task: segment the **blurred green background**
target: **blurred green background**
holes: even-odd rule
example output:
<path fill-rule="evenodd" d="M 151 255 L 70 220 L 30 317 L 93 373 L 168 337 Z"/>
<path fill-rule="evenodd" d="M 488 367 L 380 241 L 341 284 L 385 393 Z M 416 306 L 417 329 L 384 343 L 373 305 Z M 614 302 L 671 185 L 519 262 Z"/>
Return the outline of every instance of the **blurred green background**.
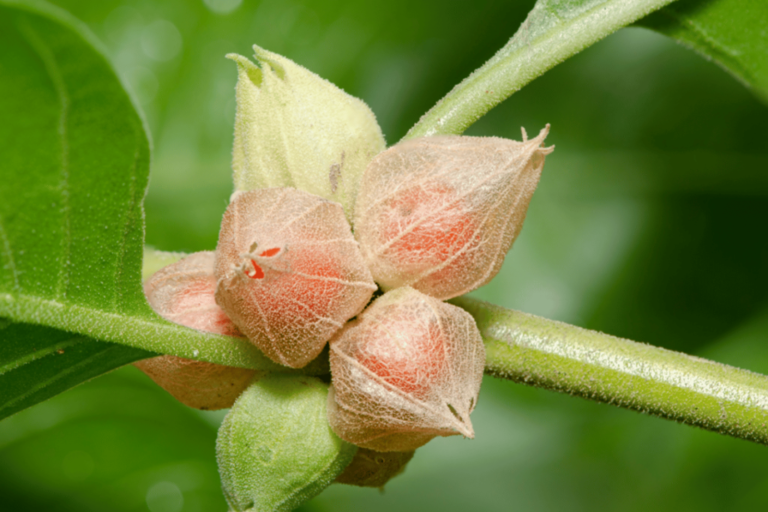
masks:
<path fill-rule="evenodd" d="M 501 305 L 768 373 L 768 109 L 723 70 L 661 36 L 636 27 L 618 32 L 533 82 L 473 126 L 468 134 L 518 138 L 521 124 L 532 134 L 551 122 L 550 142 L 558 147 L 548 161 L 523 231 L 496 280 L 474 294 Z M 95 31 L 146 113 L 155 148 L 150 188 L 146 201 L 147 243 L 164 250 L 196 251 L 215 247 L 219 222 L 231 191 L 229 166 L 234 118 L 235 65 L 223 57 L 231 51 L 250 56 L 253 42 L 291 58 L 366 101 L 376 113 L 389 143 L 395 143 L 431 105 L 502 46 L 523 20 L 534 1 L 436 1 L 162 0 L 55 0 Z M 641 511 L 747 511 L 768 509 L 768 448 L 548 391 L 486 378 L 474 419 L 477 439 L 439 438 L 418 451 L 404 475 L 390 482 L 385 492 L 335 485 L 301 508 L 306 511 L 412 510 Z M 11 511 L 99 511 L 202 512 L 226 510 L 216 471 L 214 442 L 221 413 L 200 413 L 179 405 L 134 368 L 124 368 L 0 422 L 0 509 Z"/>

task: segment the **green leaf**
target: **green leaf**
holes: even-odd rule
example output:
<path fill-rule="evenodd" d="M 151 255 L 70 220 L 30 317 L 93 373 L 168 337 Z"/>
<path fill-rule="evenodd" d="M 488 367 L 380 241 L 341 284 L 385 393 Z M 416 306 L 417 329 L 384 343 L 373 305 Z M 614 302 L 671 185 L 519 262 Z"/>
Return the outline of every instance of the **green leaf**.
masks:
<path fill-rule="evenodd" d="M 217 457 L 225 496 L 233 511 L 290 511 L 326 488 L 350 463 L 357 449 L 354 445 L 341 440 L 329 427 L 327 416 L 328 385 L 313 377 L 271 374 L 252 384 L 237 400 L 222 424 L 217 441 Z"/>
<path fill-rule="evenodd" d="M 0 347 L 0 394 L 5 400 L 0 417 L 130 361 L 151 355 L 144 350 L 108 347 L 98 341 L 116 342 L 139 348 L 232 365 L 268 369 L 277 367 L 244 340 L 206 334 L 169 323 L 156 315 L 146 303 L 141 286 L 144 219 L 142 203 L 147 185 L 150 149 L 145 126 L 134 105 L 101 50 L 86 29 L 62 11 L 40 2 L 12 2 L 0 1 L 0 159 L 4 168 L 0 195 L 0 314 L 14 325 L 4 330 Z M 65 350 L 65 357 L 43 357 L 36 350 L 66 342 L 77 349 Z M 24 389 L 18 382 L 35 376 L 30 388 Z"/>
<path fill-rule="evenodd" d="M 538 0 L 525 21 L 508 43 L 488 61 L 455 87 L 415 124 L 403 139 L 442 134 L 460 134 L 496 105 L 551 68 L 617 30 L 674 1 L 670 0 Z"/>
<path fill-rule="evenodd" d="M 123 365 L 145 357 L 151 353 L 116 344 L 99 342 L 89 338 L 38 325 L 13 323 L 1 319 L 5 324 L 0 326 L 0 402 L 0 419 L 4 418 L 94 377 Z"/>
<path fill-rule="evenodd" d="M 226 511 L 226 503 L 221 493 L 214 452 L 216 431 L 221 419 L 219 413 L 196 411 L 181 404 L 135 368 L 126 367 L 64 393 L 0 422 L 0 494 L 3 498 L 1 510 L 14 511 L 98 512 L 108 508 L 112 512 L 126 512 L 171 510 Z"/>
<path fill-rule="evenodd" d="M 705 57 L 712 60 L 729 72 L 764 101 L 768 102 L 768 25 L 768 3 L 763 0 L 683 0 L 668 6 L 639 22 L 640 25 L 657 31 L 674 39 Z"/>

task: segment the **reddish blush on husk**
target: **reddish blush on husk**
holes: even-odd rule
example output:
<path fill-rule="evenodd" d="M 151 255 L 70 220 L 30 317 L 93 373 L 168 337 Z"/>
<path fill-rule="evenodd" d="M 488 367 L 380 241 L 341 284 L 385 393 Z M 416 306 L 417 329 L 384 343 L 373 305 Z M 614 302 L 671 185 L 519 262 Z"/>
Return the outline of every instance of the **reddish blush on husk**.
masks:
<path fill-rule="evenodd" d="M 235 193 L 224 215 L 216 253 L 215 273 L 217 280 L 216 301 L 244 334 L 273 361 L 294 368 L 301 368 L 317 356 L 331 337 L 351 318 L 358 314 L 368 302 L 376 288 L 340 205 L 303 191 L 291 188 L 270 188 Z"/>
<path fill-rule="evenodd" d="M 525 134 L 522 142 L 493 137 L 441 136 L 417 138 L 399 143 L 376 156 L 368 165 L 362 179 L 355 207 L 355 234 L 375 281 L 386 290 L 407 286 L 443 300 L 464 294 L 489 282 L 500 269 L 505 256 L 521 229 L 531 198 L 539 180 L 546 155 L 553 151 L 552 147 L 540 147 L 549 130 L 548 125 L 536 138 L 529 140 Z"/>
<path fill-rule="evenodd" d="M 351 322 L 330 343 L 330 357 L 332 377 L 328 411 L 330 424 L 339 437 L 361 447 L 381 452 L 414 450 L 436 436 L 462 435 L 472 438 L 474 434 L 469 416 L 476 405 L 485 362 L 484 346 L 473 318 L 463 310 L 406 287 L 389 291 L 374 301 L 358 318 Z"/>
<path fill-rule="evenodd" d="M 215 334 L 242 337 L 241 333 L 216 303 L 214 296 L 216 281 L 213 275 L 214 252 L 197 252 L 157 272 L 144 283 L 145 294 L 150 304 L 156 312 L 168 320 L 188 327 Z M 169 355 L 165 355 L 136 362 L 137 367 L 178 400 L 188 406 L 204 410 L 217 410 L 231 407 L 238 396 L 261 373 L 254 370 L 231 367 Z"/>

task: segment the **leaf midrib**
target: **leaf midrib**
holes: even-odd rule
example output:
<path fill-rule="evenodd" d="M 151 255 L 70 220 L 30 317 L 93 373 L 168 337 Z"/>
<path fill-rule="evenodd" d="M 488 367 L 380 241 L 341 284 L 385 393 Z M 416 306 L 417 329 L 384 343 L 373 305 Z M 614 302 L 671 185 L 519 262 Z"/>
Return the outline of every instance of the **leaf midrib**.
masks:
<path fill-rule="evenodd" d="M 707 60 L 711 58 L 714 62 L 737 80 L 748 89 L 753 89 L 753 84 L 757 81 L 753 73 L 743 65 L 738 51 L 731 48 L 712 36 L 692 19 L 687 19 L 671 6 L 659 11 L 660 15 L 666 16 L 687 29 L 692 37 L 690 41 L 682 37 L 679 42 L 697 52 L 696 43 L 709 50 L 712 55 L 703 55 Z M 728 61 L 727 67 L 724 61 Z"/>
<path fill-rule="evenodd" d="M 244 339 L 206 333 L 171 323 L 156 315 L 147 307 L 146 316 L 130 315 L 122 313 L 114 313 L 82 305 L 64 303 L 31 295 L 0 293 L 0 317 L 5 317 L 17 322 L 39 324 L 79 334 L 102 341 L 112 342 L 155 352 L 160 348 L 173 348 L 164 352 L 189 359 L 206 361 L 229 366 L 274 371 L 287 369 L 272 362 L 252 344 Z"/>

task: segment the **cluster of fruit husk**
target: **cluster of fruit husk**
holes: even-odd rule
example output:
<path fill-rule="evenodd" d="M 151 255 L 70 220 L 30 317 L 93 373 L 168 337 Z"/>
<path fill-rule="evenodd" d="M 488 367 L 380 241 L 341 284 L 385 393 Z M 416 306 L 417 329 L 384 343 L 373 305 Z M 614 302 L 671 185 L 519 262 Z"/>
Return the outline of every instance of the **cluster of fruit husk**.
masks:
<path fill-rule="evenodd" d="M 337 480 L 341 482 L 379 487 L 403 468 L 414 450 L 436 436 L 460 435 L 475 437 L 469 416 L 477 403 L 485 359 L 483 341 L 470 314 L 443 301 L 482 286 L 496 274 L 520 229 L 531 197 L 537 185 L 545 157 L 553 149 L 540 147 L 547 133 L 547 127 L 536 138 L 519 142 L 502 139 L 446 136 L 412 140 L 394 146 L 371 161 L 361 179 L 354 210 L 354 233 L 340 204 L 289 186 L 236 191 L 225 213 L 216 253 L 196 253 L 158 272 L 146 283 L 145 290 L 152 308 L 169 320 L 212 333 L 246 337 L 276 363 L 302 369 L 330 343 L 331 383 L 327 396 L 327 417 L 333 432 L 345 441 L 361 447 L 348 469 Z M 230 407 L 243 390 L 263 373 L 165 356 L 136 364 L 186 405 L 206 409 Z M 387 292 L 370 302 L 378 287 Z"/>

